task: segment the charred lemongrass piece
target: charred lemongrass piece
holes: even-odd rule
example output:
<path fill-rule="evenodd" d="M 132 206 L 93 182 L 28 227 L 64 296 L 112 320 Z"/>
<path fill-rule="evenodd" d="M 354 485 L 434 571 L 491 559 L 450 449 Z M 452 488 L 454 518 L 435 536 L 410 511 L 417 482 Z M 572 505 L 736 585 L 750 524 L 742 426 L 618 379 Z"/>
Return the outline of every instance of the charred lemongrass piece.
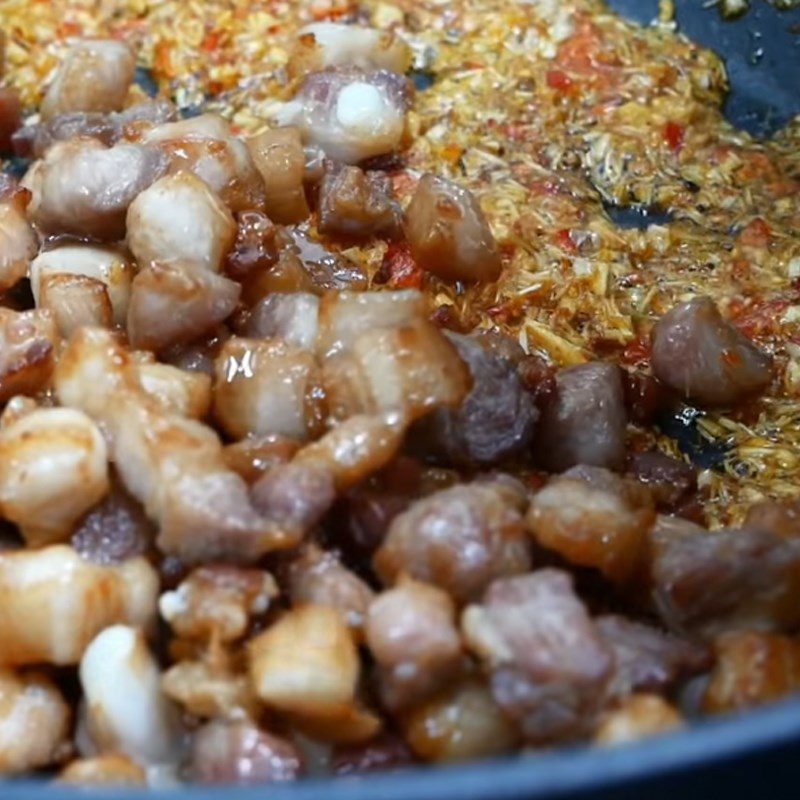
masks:
<path fill-rule="evenodd" d="M 106 444 L 99 430 L 89 417 L 77 410 L 62 408 L 36 409 L 0 431 L 0 514 L 15 523 L 29 546 L 39 546 L 67 539 L 79 518 L 100 500 L 109 490 Z"/>
<path fill-rule="evenodd" d="M 155 619 L 158 579 L 154 570 L 144 558 L 134 558 L 113 566 L 101 566 L 82 559 L 73 548 L 63 545 L 56 545 L 37 550 L 0 553 L 0 635 L 3 645 L 0 651 L 0 665 L 52 664 L 57 665 L 73 665 L 78 663 L 92 638 L 109 625 L 122 622 L 147 628 Z"/>
<path fill-rule="evenodd" d="M 118 40 L 104 39 L 82 39 L 73 44 L 60 64 L 43 100 L 40 111 L 43 118 L 48 119 L 65 112 L 118 111 L 123 107 L 126 95 L 134 77 L 135 59 L 133 52 L 126 44 Z"/>

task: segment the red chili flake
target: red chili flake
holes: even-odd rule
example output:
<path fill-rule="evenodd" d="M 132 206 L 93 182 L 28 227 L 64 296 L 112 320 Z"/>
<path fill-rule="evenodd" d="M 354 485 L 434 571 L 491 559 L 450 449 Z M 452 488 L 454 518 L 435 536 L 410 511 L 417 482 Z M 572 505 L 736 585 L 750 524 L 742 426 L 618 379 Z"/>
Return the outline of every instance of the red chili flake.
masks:
<path fill-rule="evenodd" d="M 749 276 L 750 272 L 750 263 L 745 259 L 736 259 L 732 264 L 732 273 L 735 278 L 739 279 L 743 279 Z"/>
<path fill-rule="evenodd" d="M 573 80 L 563 70 L 551 69 L 546 73 L 546 80 L 548 87 L 557 91 L 568 93 L 573 85 Z"/>
<path fill-rule="evenodd" d="M 169 42 L 162 40 L 156 43 L 154 50 L 154 67 L 156 72 L 170 78 L 174 77 L 174 72 L 171 60 L 171 46 Z"/>
<path fill-rule="evenodd" d="M 388 248 L 383 260 L 382 270 L 388 274 L 388 285 L 397 288 L 412 288 L 419 289 L 423 286 L 424 271 L 414 260 L 410 253 L 408 243 L 391 243 Z"/>
<path fill-rule="evenodd" d="M 204 38 L 201 44 L 201 49 L 207 52 L 211 52 L 217 49 L 221 41 L 221 34 L 216 31 L 209 31 Z"/>
<path fill-rule="evenodd" d="M 680 152 L 684 144 L 685 130 L 683 126 L 673 121 L 668 121 L 665 125 L 663 131 L 663 136 L 664 140 L 672 152 Z"/>
<path fill-rule="evenodd" d="M 631 366 L 640 366 L 649 363 L 651 355 L 651 351 L 652 345 L 649 337 L 643 338 L 640 337 L 627 345 L 623 350 L 620 356 L 620 363 Z"/>
<path fill-rule="evenodd" d="M 57 28 L 57 36 L 64 38 L 81 35 L 82 29 L 80 25 L 74 22 L 66 21 L 62 21 Z"/>
<path fill-rule="evenodd" d="M 578 249 L 571 237 L 571 233 L 569 229 L 562 229 L 556 233 L 555 238 L 557 245 L 563 250 L 569 253 L 574 254 L 578 252 Z"/>
<path fill-rule="evenodd" d="M 765 248 L 769 246 L 772 232 L 770 226 L 761 218 L 756 218 L 745 227 L 739 234 L 739 242 L 744 246 L 758 248 Z"/>
<path fill-rule="evenodd" d="M 790 292 L 770 300 L 754 299 L 749 304 L 738 300 L 731 302 L 728 308 L 732 323 L 746 336 L 751 339 L 762 340 L 780 335 L 781 329 L 781 319 L 789 307 L 797 303 L 800 299 L 797 292 Z"/>

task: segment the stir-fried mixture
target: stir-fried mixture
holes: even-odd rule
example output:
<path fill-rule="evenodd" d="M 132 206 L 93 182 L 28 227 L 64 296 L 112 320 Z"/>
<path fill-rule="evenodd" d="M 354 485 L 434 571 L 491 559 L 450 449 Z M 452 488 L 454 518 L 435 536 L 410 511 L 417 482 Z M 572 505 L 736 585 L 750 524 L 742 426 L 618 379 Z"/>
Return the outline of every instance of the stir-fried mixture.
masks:
<path fill-rule="evenodd" d="M 664 2 L 662 19 L 646 29 L 617 18 L 598 0 L 364 0 L 3 1 L 0 11 L 4 73 L 0 95 L 0 322 L 0 772 L 79 784 L 266 783 L 527 753 L 564 744 L 614 745 L 676 730 L 701 715 L 744 710 L 800 688 L 800 224 L 800 123 L 761 143 L 732 128 L 721 114 L 727 79 L 718 57 L 679 36 Z M 620 228 L 608 214 L 611 206 L 634 206 L 660 219 L 643 229 Z"/>

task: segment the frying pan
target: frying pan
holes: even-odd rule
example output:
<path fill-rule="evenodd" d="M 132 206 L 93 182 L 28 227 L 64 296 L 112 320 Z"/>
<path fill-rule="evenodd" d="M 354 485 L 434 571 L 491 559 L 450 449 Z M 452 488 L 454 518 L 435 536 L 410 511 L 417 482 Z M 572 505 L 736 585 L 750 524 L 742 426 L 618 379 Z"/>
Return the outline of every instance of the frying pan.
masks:
<path fill-rule="evenodd" d="M 298 784 L 248 788 L 197 788 L 162 791 L 84 791 L 61 787 L 49 790 L 40 783 L 24 782 L 0 784 L 0 800 L 76 800 L 87 797 L 134 798 L 141 800 L 305 800 L 539 800 L 547 797 L 568 800 L 696 800 L 800 797 L 800 702 L 798 698 L 738 717 L 698 722 L 685 732 L 617 749 L 572 749 L 446 768 L 424 768 L 372 777 L 305 781 Z M 731 122 L 758 137 L 766 137 L 800 113 L 800 10 L 779 12 L 764 0 L 752 0 L 753 9 L 741 19 L 727 23 L 705 0 L 675 0 L 679 30 L 725 57 L 732 86 L 725 111 Z M 662 431 L 676 439 L 683 450 L 702 467 L 713 466 L 720 452 L 699 442 L 690 419 L 661 420 Z M 613 10 L 643 23 L 656 18 L 658 0 L 608 0 Z M 636 212 L 616 214 L 618 224 L 637 225 L 654 221 Z"/>

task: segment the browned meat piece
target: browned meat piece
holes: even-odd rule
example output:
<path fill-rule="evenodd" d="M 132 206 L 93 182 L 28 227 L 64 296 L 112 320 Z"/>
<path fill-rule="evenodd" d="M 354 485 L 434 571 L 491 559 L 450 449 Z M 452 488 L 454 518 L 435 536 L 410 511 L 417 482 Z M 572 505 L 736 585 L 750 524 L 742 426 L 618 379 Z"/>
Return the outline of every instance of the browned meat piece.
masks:
<path fill-rule="evenodd" d="M 320 147 L 333 162 L 352 164 L 396 152 L 402 143 L 405 127 L 405 115 L 413 95 L 413 85 L 406 77 L 386 70 L 364 70 L 348 66 L 322 70 L 309 74 L 303 82 L 293 100 L 285 105 L 276 119 L 280 125 L 296 125 L 306 143 Z"/>
<path fill-rule="evenodd" d="M 335 487 L 331 472 L 319 464 L 290 463 L 276 467 L 266 473 L 253 485 L 251 493 L 252 501 L 256 509 L 281 525 L 294 529 L 308 531 L 318 524 L 335 499 Z"/>
<path fill-rule="evenodd" d="M 222 430 L 234 439 L 241 439 L 249 435 L 279 434 L 300 441 L 313 440 L 323 433 L 326 414 L 322 384 L 322 374 L 315 357 L 311 352 L 287 344 L 280 339 L 262 340 L 233 337 L 225 342 L 216 360 L 216 378 L 214 388 L 214 415 Z"/>
<path fill-rule="evenodd" d="M 636 742 L 648 737 L 662 735 L 673 732 L 682 727 L 683 721 L 678 711 L 663 698 L 657 695 L 637 694 L 623 698 L 617 707 L 605 714 L 594 736 L 595 745 L 618 745 Z"/>
<path fill-rule="evenodd" d="M 369 238 L 373 236 L 392 238 L 400 233 L 401 209 L 391 196 L 391 183 L 389 177 L 379 172 L 366 172 L 355 166 L 346 166 L 339 171 L 327 173 L 320 185 L 318 230 L 325 235 L 359 238 Z"/>
<path fill-rule="evenodd" d="M 361 334 L 349 350 L 328 358 L 323 365 L 323 381 L 331 416 L 343 420 L 357 413 L 399 413 L 406 422 L 417 420 L 433 408 L 458 406 L 469 390 L 470 384 L 469 373 L 454 347 L 435 326 L 423 319 L 407 327 L 373 329 Z"/>
<path fill-rule="evenodd" d="M 631 475 L 650 489 L 659 511 L 670 512 L 680 507 L 683 502 L 697 491 L 697 470 L 685 462 L 670 457 L 658 451 L 633 454 L 628 461 L 627 470 Z"/>
<path fill-rule="evenodd" d="M 724 631 L 749 628 L 772 631 L 792 631 L 800 621 L 800 542 L 783 539 L 772 533 L 756 529 L 706 531 L 702 529 L 666 532 L 658 527 L 651 536 L 651 572 L 653 599 L 662 619 L 669 628 L 709 638 Z"/>
<path fill-rule="evenodd" d="M 793 539 L 800 538 L 800 501 L 781 503 L 767 500 L 755 504 L 748 510 L 745 522 L 745 527 L 768 531 L 784 538 Z"/>
<path fill-rule="evenodd" d="M 478 337 L 447 333 L 448 337 L 471 372 L 472 389 L 457 409 L 438 409 L 424 419 L 416 433 L 421 445 L 430 452 L 455 465 L 465 467 L 490 466 L 526 452 L 532 443 L 538 415 L 533 396 L 524 386 L 513 359 L 506 356 L 500 344 L 483 336 Z"/>
<path fill-rule="evenodd" d="M 343 499 L 333 520 L 336 525 L 336 543 L 355 561 L 369 561 L 384 539 L 391 521 L 422 495 L 422 472 L 419 462 L 401 455 L 368 481 L 350 491 Z"/>
<path fill-rule="evenodd" d="M 531 561 L 519 500 L 507 487 L 497 483 L 473 483 L 440 491 L 416 502 L 405 512 L 394 518 L 383 543 L 376 553 L 373 561 L 376 571 L 385 583 L 391 584 L 403 573 L 443 588 L 459 603 L 478 599 L 489 584 L 495 579 L 526 572 L 530 569 Z"/>
<path fill-rule="evenodd" d="M 21 106 L 19 96 L 15 89 L 3 86 L 0 90 L 0 153 L 6 154 L 11 150 L 13 134 L 18 130 L 21 124 Z"/>
<path fill-rule="evenodd" d="M 462 626 L 467 643 L 491 671 L 491 685 L 493 696 L 505 713 L 518 724 L 524 737 L 533 744 L 569 740 L 586 733 L 603 704 L 608 683 L 613 675 L 614 653 L 603 639 L 573 589 L 571 576 L 556 569 L 544 569 L 527 575 L 495 581 L 489 588 L 481 605 L 471 606 L 463 613 Z"/>
<path fill-rule="evenodd" d="M 358 415 L 351 417 L 334 427 L 318 440 L 307 445 L 299 451 L 295 459 L 296 463 L 326 470 L 332 476 L 336 490 L 343 493 L 382 468 L 395 457 L 403 441 L 405 426 L 396 413 L 382 415 Z"/>
<path fill-rule="evenodd" d="M 630 419 L 634 422 L 641 425 L 648 425 L 652 424 L 657 415 L 673 406 L 675 402 L 675 396 L 672 390 L 653 376 L 640 371 L 623 371 L 623 378 L 626 407 Z"/>
<path fill-rule="evenodd" d="M 446 593 L 435 587 L 405 578 L 394 588 L 380 594 L 370 605 L 365 626 L 366 642 L 377 664 L 381 697 L 385 706 L 394 710 L 416 705 L 443 687 L 458 674 L 462 656 L 460 636 L 455 624 L 455 606 Z"/>
<path fill-rule="evenodd" d="M 206 724 L 195 733 L 192 743 L 189 772 L 193 781 L 206 785 L 255 785 L 296 780 L 305 771 L 300 753 L 290 741 L 269 733 L 246 721 L 233 721 L 227 722 L 218 720 Z"/>
<path fill-rule="evenodd" d="M 412 256 L 419 265 L 446 281 L 494 281 L 499 278 L 502 268 L 500 253 L 490 228 L 477 200 L 469 191 L 446 179 L 427 174 L 419 182 L 406 213 L 405 230 Z"/>
<path fill-rule="evenodd" d="M 264 205 L 264 186 L 262 178 L 255 166 L 244 142 L 233 134 L 230 124 L 219 115 L 208 113 L 149 128 L 143 132 L 142 140 L 159 148 L 169 160 L 169 174 L 192 174 L 204 182 L 233 213 L 254 209 L 262 210 Z"/>
<path fill-rule="evenodd" d="M 0 180 L 0 292 L 4 292 L 13 287 L 21 280 L 29 274 L 31 261 L 36 254 L 39 247 L 38 238 L 26 215 L 30 193 L 25 189 L 17 186 L 15 182 L 9 180 Z"/>
<path fill-rule="evenodd" d="M 248 437 L 228 446 L 223 449 L 223 456 L 227 466 L 251 484 L 275 467 L 289 462 L 299 449 L 300 443 L 282 436 L 269 435 L 260 437 Z"/>
<path fill-rule="evenodd" d="M 154 147 L 120 142 L 109 149 L 96 140 L 76 139 L 57 143 L 49 149 L 43 159 L 35 163 L 24 179 L 24 183 L 33 193 L 28 211 L 30 219 L 44 231 L 113 240 L 125 237 L 126 212 L 134 199 L 164 173 L 166 166 L 165 157 Z"/>
<path fill-rule="evenodd" d="M 132 346 L 159 352 L 178 344 L 188 343 L 211 332 L 234 311 L 239 298 L 240 288 L 238 284 L 215 273 L 186 262 L 153 264 L 141 270 L 133 280 L 127 322 L 128 336 Z"/>
<path fill-rule="evenodd" d="M 647 534 L 655 520 L 655 512 L 648 491 L 637 484 L 597 467 L 577 467 L 553 479 L 533 497 L 527 517 L 528 526 L 539 544 L 558 553 L 574 565 L 596 568 L 613 581 L 624 582 L 634 575 L 643 558 Z"/>
<path fill-rule="evenodd" d="M 355 631 L 361 630 L 369 607 L 374 598 L 374 592 L 365 582 L 343 564 L 335 552 L 323 550 L 313 544 L 306 544 L 290 565 L 288 572 L 289 596 L 293 605 L 309 604 L 326 606 L 338 610 L 347 624 Z"/>
<path fill-rule="evenodd" d="M 800 642 L 796 639 L 768 633 L 752 631 L 725 633 L 714 642 L 716 663 L 703 699 L 703 710 L 713 713 L 740 711 L 773 702 L 800 690 Z"/>
<path fill-rule="evenodd" d="M 499 756 L 510 752 L 519 742 L 519 735 L 513 723 L 501 710 L 488 688 L 482 681 L 468 678 L 451 682 L 447 690 L 403 715 L 402 725 L 407 741 L 416 754 L 427 761 L 437 763 L 463 762 Z"/>
<path fill-rule="evenodd" d="M 244 569 L 222 564 L 214 564 L 197 568 L 173 591 L 164 593 L 158 602 L 161 615 L 178 637 L 230 642 L 240 638 L 246 633 L 251 617 L 265 613 L 278 592 L 276 582 L 269 573 L 254 569 Z"/>
<path fill-rule="evenodd" d="M 73 548 L 85 559 L 104 565 L 120 563 L 135 556 L 144 555 L 152 548 L 156 533 L 154 526 L 147 518 L 141 505 L 120 486 L 115 486 L 111 493 L 79 522 L 73 534 L 70 542 Z"/>
<path fill-rule="evenodd" d="M 319 298 L 313 294 L 303 292 L 271 294 L 259 301 L 253 308 L 240 335 L 256 338 L 275 338 L 283 340 L 288 344 L 305 349 L 314 350 L 316 344 L 318 325 Z"/>
<path fill-rule="evenodd" d="M 34 395 L 46 387 L 53 372 L 57 335 L 54 321 L 49 312 L 40 310 L 24 312 L 18 312 L 0 307 L 0 404 L 18 394 Z"/>
<path fill-rule="evenodd" d="M 375 738 L 359 745 L 338 746 L 333 749 L 330 767 L 333 774 L 338 776 L 357 775 L 378 772 L 394 771 L 412 766 L 416 760 L 413 754 L 405 743 L 399 736 L 385 732 Z"/>
<path fill-rule="evenodd" d="M 710 662 L 710 654 L 705 647 L 661 631 L 656 628 L 615 615 L 607 615 L 596 618 L 595 622 L 598 633 L 613 652 L 615 664 L 612 678 L 607 693 L 612 697 L 620 697 L 639 691 L 661 692 L 672 687 L 678 681 L 706 668 Z"/>
<path fill-rule="evenodd" d="M 244 296 L 250 306 L 271 293 L 306 292 L 321 295 L 330 290 L 343 291 L 350 290 L 361 291 L 367 288 L 367 278 L 362 268 L 342 254 L 332 252 L 297 229 L 286 229 L 287 239 L 281 251 L 277 262 L 269 270 L 252 274 L 245 283 Z"/>
<path fill-rule="evenodd" d="M 246 142 L 251 157 L 263 180 L 265 193 L 265 209 L 270 218 L 280 224 L 289 224 L 298 223 L 308 218 L 310 213 L 305 194 L 303 183 L 306 159 L 299 131 L 291 126 L 263 131 Z"/>
<path fill-rule="evenodd" d="M 13 143 L 16 154 L 25 157 L 41 158 L 53 143 L 80 137 L 96 139 L 109 147 L 125 137 L 136 139 L 138 130 L 151 125 L 157 125 L 174 120 L 177 116 L 177 109 L 173 103 L 163 99 L 144 102 L 130 107 L 120 112 L 68 112 L 19 129 L 13 137 Z"/>
<path fill-rule="evenodd" d="M 277 261 L 279 247 L 277 226 L 262 212 L 254 210 L 240 212 L 236 218 L 237 225 L 236 238 L 232 248 L 225 257 L 225 272 L 234 279 L 241 281 L 250 274 L 268 269 Z"/>
<path fill-rule="evenodd" d="M 122 108 L 130 85 L 134 79 L 135 57 L 130 47 L 122 41 L 111 39 L 93 39 L 87 38 L 74 41 L 61 62 L 41 104 L 40 111 L 43 119 L 47 120 L 61 113 L 77 111 L 114 111 Z"/>
<path fill-rule="evenodd" d="M 699 297 L 675 307 L 656 324 L 652 333 L 652 366 L 655 374 L 660 380 L 680 393 L 686 399 L 704 406 L 731 406 L 764 389 L 772 378 L 771 358 L 751 343 L 735 326 L 723 319 L 712 300 L 707 297 Z"/>
<path fill-rule="evenodd" d="M 18 673 L 2 667 L 0 674 L 0 773 L 5 777 L 22 774 L 32 770 L 54 765 L 69 755 L 70 710 L 57 686 L 46 675 L 39 673 Z"/>
<path fill-rule="evenodd" d="M 144 769 L 126 756 L 110 754 L 106 755 L 84 758 L 70 762 L 58 775 L 57 782 L 63 784 L 70 784 L 82 787 L 138 787 L 145 788 L 147 784 L 147 777 Z"/>
<path fill-rule="evenodd" d="M 159 355 L 161 360 L 185 371 L 205 374 L 212 378 L 214 374 L 214 362 L 222 345 L 229 336 L 229 330 L 223 325 L 219 325 L 207 336 L 189 343 L 174 345 Z"/>
<path fill-rule="evenodd" d="M 550 472 L 561 472 L 575 465 L 582 464 L 617 470 L 622 468 L 625 458 L 625 438 L 627 422 L 620 369 L 616 365 L 598 362 L 566 368 L 556 374 L 556 391 L 544 407 L 538 428 L 536 450 L 540 463 Z"/>
<path fill-rule="evenodd" d="M 87 276 L 62 273 L 42 276 L 39 290 L 39 307 L 50 310 L 62 337 L 68 339 L 78 328 L 86 326 L 111 327 L 113 320 L 113 311 L 106 286 L 103 282 Z"/>
<path fill-rule="evenodd" d="M 350 350 L 364 333 L 381 328 L 402 328 L 411 326 L 426 317 L 426 304 L 424 296 L 416 290 L 378 292 L 329 292 L 319 302 L 317 349 L 320 358 L 328 358 L 340 352 Z"/>

